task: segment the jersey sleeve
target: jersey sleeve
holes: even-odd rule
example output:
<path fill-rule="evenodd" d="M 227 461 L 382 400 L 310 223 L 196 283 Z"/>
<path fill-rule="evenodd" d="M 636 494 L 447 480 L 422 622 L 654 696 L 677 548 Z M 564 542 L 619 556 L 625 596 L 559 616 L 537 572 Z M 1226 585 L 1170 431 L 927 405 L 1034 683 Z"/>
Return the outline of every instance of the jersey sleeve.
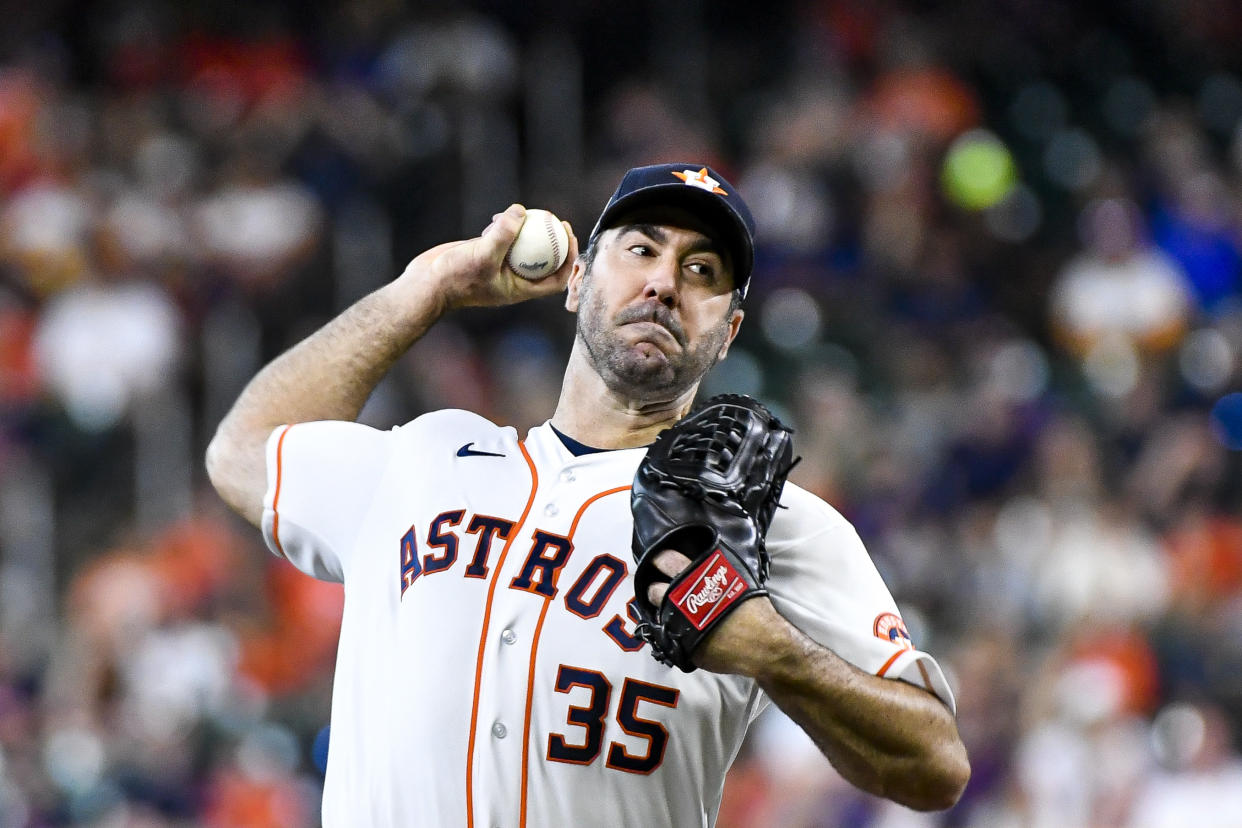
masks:
<path fill-rule="evenodd" d="M 956 713 L 955 699 L 941 669 L 932 656 L 917 649 L 908 634 L 896 604 L 853 526 L 826 502 L 789 483 L 766 540 L 771 559 L 771 574 L 767 586 L 776 609 L 807 635 L 862 670 L 882 677 L 903 679 L 933 693 Z"/>
<path fill-rule="evenodd" d="M 394 449 L 395 432 L 381 431 L 352 422 L 323 421 L 281 426 L 271 434 L 266 445 L 267 489 L 261 528 L 268 548 L 275 554 L 286 559 L 303 572 L 323 580 L 343 582 L 348 555 Z"/>

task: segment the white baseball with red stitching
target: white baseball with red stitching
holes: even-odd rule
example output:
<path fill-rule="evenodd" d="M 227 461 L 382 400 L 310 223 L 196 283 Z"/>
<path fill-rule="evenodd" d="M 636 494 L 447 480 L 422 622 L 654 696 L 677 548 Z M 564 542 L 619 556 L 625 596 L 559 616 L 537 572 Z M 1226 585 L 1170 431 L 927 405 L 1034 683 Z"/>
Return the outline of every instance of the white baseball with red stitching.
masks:
<path fill-rule="evenodd" d="M 515 274 L 530 281 L 540 280 L 555 272 L 564 262 L 568 252 L 568 235 L 561 221 L 550 211 L 539 209 L 528 209 L 523 225 L 508 253 L 506 263 Z"/>

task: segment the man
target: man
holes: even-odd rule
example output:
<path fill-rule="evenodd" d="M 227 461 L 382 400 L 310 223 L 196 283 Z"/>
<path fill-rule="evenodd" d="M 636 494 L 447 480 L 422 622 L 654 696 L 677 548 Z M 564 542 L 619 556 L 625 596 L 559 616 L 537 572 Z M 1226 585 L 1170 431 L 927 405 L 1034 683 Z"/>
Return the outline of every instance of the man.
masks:
<path fill-rule="evenodd" d="M 501 264 L 524 218 L 519 204 L 499 214 L 478 238 L 437 246 L 414 259 L 399 278 L 364 299 L 258 373 L 225 418 L 207 453 L 210 477 L 224 499 L 263 531 L 270 549 L 316 577 L 344 582 L 346 597 L 335 683 L 323 822 L 332 826 L 694 826 L 714 823 L 726 772 L 751 722 L 771 700 L 801 725 L 843 775 L 861 788 L 919 809 L 945 809 L 957 800 L 970 772 L 952 713 L 953 698 L 935 661 L 912 647 L 893 602 L 851 526 L 820 499 L 789 483 L 768 536 L 771 596 L 747 600 L 715 629 L 694 656 L 701 669 L 687 673 L 657 663 L 635 631 L 628 489 L 647 444 L 688 412 L 702 375 L 723 356 L 738 331 L 753 261 L 753 221 L 742 199 L 720 175 L 701 165 L 658 165 L 629 171 L 603 212 L 581 257 L 572 235 L 568 263 L 544 282 L 523 282 Z M 455 308 L 513 303 L 563 290 L 578 323 L 560 397 L 550 421 L 521 437 L 466 411 L 435 411 L 385 433 L 350 422 L 392 363 L 442 315 Z M 685 556 L 666 550 L 659 568 L 671 577 L 687 565 Z"/>

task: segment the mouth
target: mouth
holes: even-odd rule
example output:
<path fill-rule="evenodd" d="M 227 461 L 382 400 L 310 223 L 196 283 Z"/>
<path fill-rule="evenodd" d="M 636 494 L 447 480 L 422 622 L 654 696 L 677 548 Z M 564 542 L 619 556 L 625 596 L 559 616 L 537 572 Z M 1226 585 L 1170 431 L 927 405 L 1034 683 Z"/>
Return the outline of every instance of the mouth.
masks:
<path fill-rule="evenodd" d="M 641 340 L 667 340 L 681 349 L 685 347 L 685 336 L 680 326 L 669 311 L 661 305 L 645 305 L 630 309 L 620 314 L 617 320 L 619 327 L 637 328 Z"/>
<path fill-rule="evenodd" d="M 647 320 L 639 320 L 633 322 L 625 323 L 624 327 L 638 330 L 639 341 L 664 340 L 680 347 L 681 343 L 669 329 L 658 323 Z"/>

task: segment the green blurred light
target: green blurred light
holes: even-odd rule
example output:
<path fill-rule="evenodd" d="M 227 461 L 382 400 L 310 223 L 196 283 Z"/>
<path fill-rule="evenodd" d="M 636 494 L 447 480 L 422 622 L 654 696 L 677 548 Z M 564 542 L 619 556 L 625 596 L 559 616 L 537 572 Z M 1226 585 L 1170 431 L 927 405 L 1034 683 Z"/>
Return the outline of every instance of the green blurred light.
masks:
<path fill-rule="evenodd" d="M 946 154 L 941 173 L 941 183 L 946 197 L 952 202 L 967 210 L 983 210 L 1003 200 L 1012 190 L 1018 182 L 1017 168 L 1007 147 L 993 134 L 985 130 L 977 129 L 963 134 L 954 141 Z"/>

